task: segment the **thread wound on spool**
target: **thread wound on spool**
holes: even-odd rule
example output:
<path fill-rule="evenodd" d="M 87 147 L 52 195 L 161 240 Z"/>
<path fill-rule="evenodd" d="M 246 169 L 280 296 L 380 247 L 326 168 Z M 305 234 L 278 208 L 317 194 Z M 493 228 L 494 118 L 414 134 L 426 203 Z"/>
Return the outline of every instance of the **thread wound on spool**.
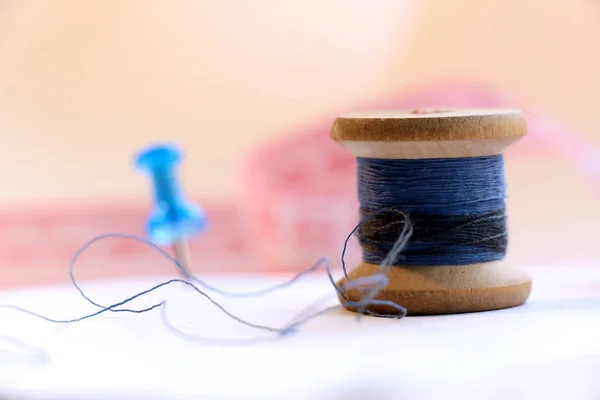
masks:
<path fill-rule="evenodd" d="M 531 278 L 517 266 L 497 262 L 505 257 L 507 242 L 505 203 L 505 185 L 502 152 L 527 133 L 527 128 L 522 113 L 516 110 L 468 109 L 464 110 L 394 111 L 353 113 L 338 117 L 332 127 L 331 138 L 357 156 L 360 212 L 363 218 L 357 234 L 363 250 L 363 260 L 340 281 L 345 291 L 338 299 L 350 310 L 363 312 L 351 302 L 370 296 L 355 287 L 352 282 L 386 271 L 388 281 L 372 299 L 403 305 L 409 315 L 473 312 L 511 307 L 524 303 L 531 292 Z M 372 303 L 367 311 L 391 315 L 397 312 L 381 304 Z"/>
<path fill-rule="evenodd" d="M 481 157 L 442 159 L 396 160 L 357 158 L 358 194 L 362 219 L 372 215 L 357 232 L 363 251 L 364 262 L 380 264 L 394 245 L 404 225 L 409 222 L 413 227 L 413 233 L 404 250 L 392 261 L 392 265 L 463 265 L 504 259 L 508 242 L 507 237 L 505 205 L 505 182 L 502 155 Z M 386 212 L 378 212 L 383 209 L 391 210 Z"/>

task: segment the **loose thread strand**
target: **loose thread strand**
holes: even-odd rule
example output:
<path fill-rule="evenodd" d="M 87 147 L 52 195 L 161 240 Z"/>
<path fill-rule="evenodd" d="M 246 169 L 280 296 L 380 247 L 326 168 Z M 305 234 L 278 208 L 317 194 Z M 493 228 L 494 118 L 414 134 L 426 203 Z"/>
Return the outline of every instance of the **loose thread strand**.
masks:
<path fill-rule="evenodd" d="M 46 362 L 49 358 L 47 353 L 42 349 L 29 343 L 27 343 L 15 337 L 10 336 L 6 335 L 0 335 L 0 341 L 8 344 L 14 348 L 20 350 L 24 351 L 30 354 L 40 362 Z"/>
<path fill-rule="evenodd" d="M 357 316 L 362 314 L 379 315 L 365 310 L 370 305 L 383 305 L 395 308 L 400 312 L 395 318 L 403 318 L 406 314 L 406 309 L 391 301 L 375 299 L 380 290 L 386 286 L 388 281 L 386 274 L 378 274 L 368 277 L 351 280 L 348 275 L 345 264 L 345 256 L 349 240 L 361 225 L 373 216 L 369 216 L 355 227 L 345 240 L 341 258 L 343 273 L 352 287 L 360 290 L 363 294 L 359 301 L 349 301 L 345 297 L 343 291 L 335 282 L 329 261 L 325 258 L 319 259 L 316 263 L 295 275 L 289 280 L 279 284 L 258 290 L 246 292 L 228 292 L 212 286 L 197 278 L 183 267 L 168 253 L 147 239 L 132 234 L 114 233 L 104 234 L 91 239 L 82 246 L 75 254 L 70 264 L 69 275 L 72 283 L 80 295 L 91 304 L 99 308 L 98 311 L 80 317 L 69 319 L 56 319 L 13 305 L 0 305 L 4 309 L 11 309 L 52 323 L 65 324 L 80 322 L 98 316 L 107 312 L 127 312 L 137 314 L 148 312 L 159 308 L 164 325 L 170 330 L 185 338 L 214 343 L 240 344 L 268 340 L 269 338 L 256 338 L 248 340 L 226 340 L 187 334 L 176 328 L 166 319 L 166 300 L 142 309 L 119 308 L 137 299 L 166 286 L 176 283 L 180 283 L 192 288 L 195 292 L 204 297 L 226 315 L 238 322 L 249 327 L 274 333 L 280 337 L 296 331 L 304 324 L 325 314 L 344 307 L 340 305 L 328 307 L 312 313 L 300 312 L 281 328 L 272 327 L 253 323 L 243 319 L 228 311 L 199 287 L 218 294 L 231 297 L 251 297 L 262 296 L 274 291 L 279 290 L 291 285 L 306 275 L 323 266 L 330 282 L 337 292 L 347 300 L 346 305 L 362 310 Z M 81 254 L 93 244 L 108 238 L 121 238 L 135 240 L 150 247 L 172 263 L 179 271 L 184 273 L 191 281 L 180 279 L 173 279 L 163 282 L 109 306 L 104 306 L 93 300 L 86 294 L 78 283 L 75 274 L 75 266 Z M 391 253 L 395 255 L 403 249 L 412 228 L 404 219 L 404 228 L 398 240 Z M 381 271 L 389 271 L 389 266 L 382 263 L 380 267 Z"/>

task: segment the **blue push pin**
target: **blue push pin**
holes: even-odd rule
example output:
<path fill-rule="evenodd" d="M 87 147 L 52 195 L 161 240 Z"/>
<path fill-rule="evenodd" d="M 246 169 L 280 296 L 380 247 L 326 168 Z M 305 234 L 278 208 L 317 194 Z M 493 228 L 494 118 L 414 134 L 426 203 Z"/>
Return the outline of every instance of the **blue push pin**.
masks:
<path fill-rule="evenodd" d="M 200 208 L 187 200 L 179 184 L 176 170 L 182 159 L 182 152 L 174 145 L 163 144 L 149 147 L 138 153 L 135 159 L 136 168 L 149 174 L 152 180 L 154 199 L 154 208 L 147 222 L 147 234 L 154 243 L 161 245 L 172 245 L 175 257 L 186 273 L 189 271 L 190 261 L 187 239 L 203 231 L 206 225 L 206 216 Z"/>

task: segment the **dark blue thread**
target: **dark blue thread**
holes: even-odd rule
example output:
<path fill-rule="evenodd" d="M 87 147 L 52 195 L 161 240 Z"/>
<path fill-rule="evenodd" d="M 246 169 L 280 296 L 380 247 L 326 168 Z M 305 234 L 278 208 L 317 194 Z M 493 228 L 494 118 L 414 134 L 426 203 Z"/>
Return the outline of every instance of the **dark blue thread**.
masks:
<path fill-rule="evenodd" d="M 393 260 L 387 260 L 394 265 L 463 265 L 504 259 L 508 242 L 506 225 L 504 164 L 501 154 L 487 157 L 439 159 L 397 160 L 358 158 L 357 178 L 361 217 L 375 216 L 370 222 L 360 227 L 357 234 L 363 250 L 363 258 L 366 263 L 379 264 L 388 257 L 404 224 L 410 219 L 413 229 L 412 235 L 401 253 Z"/>
<path fill-rule="evenodd" d="M 201 336 L 188 334 L 174 327 L 166 317 L 165 311 L 167 302 L 163 301 L 142 309 L 135 309 L 119 308 L 138 298 L 174 283 L 181 283 L 193 289 L 231 318 L 244 325 L 261 330 L 276 334 L 275 338 L 287 336 L 298 331 L 301 326 L 325 314 L 343 307 L 342 305 L 333 306 L 311 313 L 300 318 L 294 317 L 280 328 L 267 326 L 253 323 L 236 316 L 227 310 L 202 290 L 188 280 L 178 279 L 173 279 L 163 282 L 109 306 L 104 306 L 92 300 L 83 290 L 77 282 L 74 272 L 76 263 L 80 255 L 93 244 L 103 239 L 114 238 L 130 239 L 138 241 L 149 246 L 171 262 L 189 279 L 205 289 L 225 296 L 236 297 L 262 296 L 274 291 L 279 290 L 291 285 L 305 275 L 316 270 L 323 265 L 330 281 L 341 298 L 347 300 L 342 289 L 336 285 L 329 262 L 326 258 L 321 258 L 314 264 L 283 283 L 259 290 L 239 293 L 223 291 L 206 283 L 195 277 L 181 265 L 172 256 L 156 245 L 148 240 L 131 234 L 113 233 L 98 236 L 85 243 L 75 254 L 70 264 L 69 275 L 74 286 L 80 295 L 91 304 L 99 308 L 98 311 L 78 317 L 69 319 L 56 319 L 13 305 L 0 305 L 0 308 L 14 310 L 52 323 L 67 324 L 79 322 L 96 317 L 107 312 L 125 312 L 138 314 L 160 309 L 163 323 L 168 329 L 183 338 L 210 344 L 224 344 L 235 345 L 252 344 L 275 339 L 272 337 L 259 337 L 247 339 L 232 339 L 206 338 Z M 343 273 L 347 277 L 348 285 L 362 291 L 361 301 L 347 301 L 347 306 L 356 308 L 359 312 L 357 318 L 363 314 L 398 319 L 404 317 L 407 312 L 405 308 L 391 301 L 375 299 L 380 290 L 388 284 L 387 273 L 378 273 L 372 276 L 352 280 L 348 277 L 344 259 L 348 243 L 355 231 L 366 221 L 362 221 L 345 239 L 341 258 Z M 366 310 L 371 305 L 385 305 L 399 310 L 397 315 L 382 315 Z M 392 253 L 401 251 L 406 242 L 406 238 L 401 235 Z M 390 266 L 381 264 L 380 271 L 388 271 Z M 305 310 L 297 315 L 306 314 Z"/>
<path fill-rule="evenodd" d="M 394 160 L 382 159 L 357 158 L 358 196 L 361 208 L 376 210 L 383 208 L 391 208 L 404 211 L 409 214 L 413 213 L 429 215 L 467 215 L 480 214 L 504 208 L 505 192 L 504 164 L 502 154 L 484 157 L 437 159 Z"/>

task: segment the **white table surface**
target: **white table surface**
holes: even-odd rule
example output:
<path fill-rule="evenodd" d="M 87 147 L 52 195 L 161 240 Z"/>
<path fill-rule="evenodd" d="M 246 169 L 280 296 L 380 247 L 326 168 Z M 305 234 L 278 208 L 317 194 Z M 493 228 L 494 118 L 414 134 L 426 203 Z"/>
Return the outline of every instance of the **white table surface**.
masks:
<path fill-rule="evenodd" d="M 446 316 L 405 318 L 401 321 L 369 318 L 357 322 L 352 313 L 335 312 L 312 322 L 296 334 L 271 342 L 249 346 L 208 345 L 183 339 L 164 327 L 158 311 L 142 315 L 112 314 L 75 324 L 57 326 L 8 309 L 1 309 L 0 335 L 12 336 L 44 350 L 48 357 L 45 361 L 5 341 L 0 341 L 0 398 L 55 399 L 209 399 L 213 398 L 274 399 L 568 399 L 600 399 L 600 268 L 571 266 L 557 269 L 529 268 L 535 280 L 534 291 L 528 303 L 522 307 L 494 312 Z M 220 314 L 205 300 L 180 286 L 172 286 L 136 302 L 135 307 L 152 304 L 152 300 L 168 299 L 167 314 L 171 322 L 187 332 L 216 337 L 247 338 L 261 333 L 239 326 Z M 257 299 L 220 299 L 235 313 L 259 323 L 282 325 L 297 312 L 328 293 L 322 305 L 335 304 L 336 300 L 325 278 L 314 277 L 282 292 Z M 95 310 L 80 297 L 70 285 L 1 293 L 0 303 L 22 306 L 55 318 L 70 318 Z M 84 285 L 87 292 L 98 302 L 113 303 L 163 280 L 145 278 L 137 280 L 102 282 Z M 245 290 L 273 283 L 274 278 L 238 277 L 210 280 L 222 288 Z"/>

